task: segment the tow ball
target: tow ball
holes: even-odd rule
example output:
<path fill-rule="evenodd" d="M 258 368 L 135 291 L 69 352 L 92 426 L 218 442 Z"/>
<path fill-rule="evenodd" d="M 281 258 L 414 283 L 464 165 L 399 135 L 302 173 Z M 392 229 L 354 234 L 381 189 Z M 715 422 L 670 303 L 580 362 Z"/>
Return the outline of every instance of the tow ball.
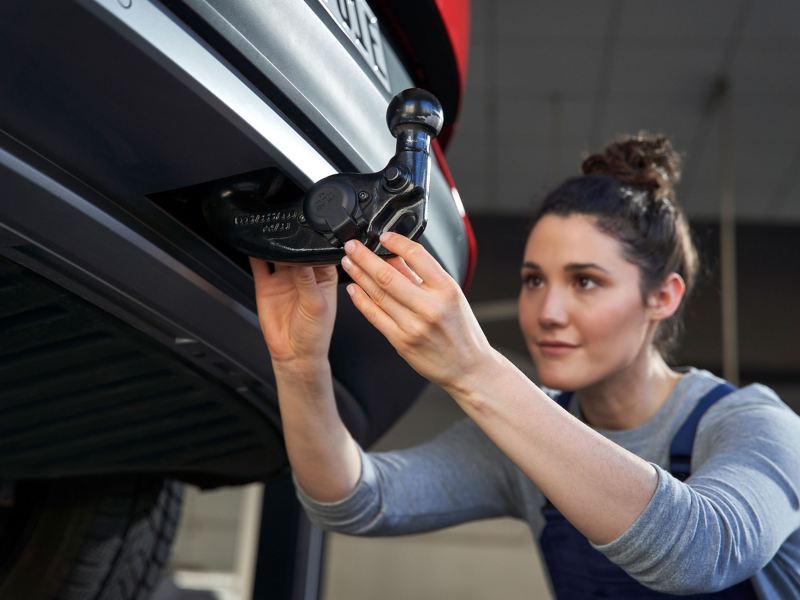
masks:
<path fill-rule="evenodd" d="M 256 181 L 242 181 L 227 183 L 212 190 L 203 198 L 203 213 L 211 229 L 228 244 L 243 253 L 271 261 L 321 265 L 338 263 L 342 257 L 344 242 L 355 238 L 380 255 L 390 255 L 379 245 L 379 236 L 386 231 L 394 231 L 415 240 L 422 234 L 427 222 L 427 204 L 429 192 L 431 139 L 440 133 L 443 122 L 442 107 L 434 95 L 422 89 L 410 88 L 395 96 L 388 105 L 386 117 L 388 128 L 397 141 L 395 154 L 381 172 L 367 174 L 353 173 L 334 174 L 317 182 L 302 197 L 277 201 L 270 197 L 267 183 Z"/>

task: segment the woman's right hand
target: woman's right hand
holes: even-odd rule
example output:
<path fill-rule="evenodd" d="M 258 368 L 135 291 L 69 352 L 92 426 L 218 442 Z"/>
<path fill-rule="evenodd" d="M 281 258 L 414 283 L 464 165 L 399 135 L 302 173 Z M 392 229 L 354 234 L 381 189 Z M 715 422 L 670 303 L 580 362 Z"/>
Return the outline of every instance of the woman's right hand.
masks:
<path fill-rule="evenodd" d="M 298 483 L 307 494 L 319 501 L 332 502 L 344 498 L 354 489 L 361 472 L 361 461 L 358 446 L 341 420 L 335 400 L 328 354 L 335 319 L 338 276 L 335 266 L 313 267 L 278 264 L 271 274 L 265 261 L 251 258 L 260 325 L 270 353 L 275 374 L 284 436 L 288 456 Z M 419 282 L 419 277 L 409 269 L 401 257 L 392 257 L 387 261 L 412 281 Z"/>
<path fill-rule="evenodd" d="M 271 274 L 265 260 L 249 258 L 255 283 L 257 305 L 260 325 L 271 356 L 274 367 L 311 366 L 327 360 L 331 337 L 336 314 L 337 272 L 335 266 L 312 267 L 299 265 L 275 264 L 275 271 Z"/>
<path fill-rule="evenodd" d="M 269 350 L 275 375 L 283 433 L 288 457 L 298 484 L 311 497 L 321 501 L 336 501 L 345 497 L 354 489 L 361 471 L 360 455 L 357 445 L 341 420 L 336 404 L 328 355 L 336 313 L 337 271 L 335 266 L 312 267 L 277 263 L 272 274 L 264 260 L 251 258 L 260 326 Z"/>

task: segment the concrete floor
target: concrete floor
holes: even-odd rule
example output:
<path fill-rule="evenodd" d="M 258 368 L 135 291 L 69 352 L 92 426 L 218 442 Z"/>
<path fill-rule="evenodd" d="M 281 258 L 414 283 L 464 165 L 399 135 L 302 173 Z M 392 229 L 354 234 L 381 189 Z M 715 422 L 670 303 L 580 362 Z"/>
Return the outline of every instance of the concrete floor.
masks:
<path fill-rule="evenodd" d="M 525 524 L 508 519 L 494 519 L 460 526 L 439 532 L 395 538 L 363 539 L 334 535 L 329 540 L 329 556 L 324 582 L 323 600 L 358 599 L 404 600 L 410 598 L 457 598 L 461 600 L 484 600 L 490 598 L 517 599 L 551 599 L 540 564 L 538 553 Z"/>

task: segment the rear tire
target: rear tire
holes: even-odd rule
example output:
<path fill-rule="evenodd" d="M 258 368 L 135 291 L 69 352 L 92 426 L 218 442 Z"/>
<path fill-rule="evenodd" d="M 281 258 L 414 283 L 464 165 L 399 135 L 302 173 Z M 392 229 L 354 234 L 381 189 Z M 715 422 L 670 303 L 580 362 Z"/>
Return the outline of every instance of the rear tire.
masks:
<path fill-rule="evenodd" d="M 145 600 L 150 596 L 168 559 L 170 549 L 177 530 L 183 493 L 182 484 L 152 476 L 115 476 L 92 478 L 18 483 L 13 507 L 0 508 L 0 598 L 35 600 Z"/>

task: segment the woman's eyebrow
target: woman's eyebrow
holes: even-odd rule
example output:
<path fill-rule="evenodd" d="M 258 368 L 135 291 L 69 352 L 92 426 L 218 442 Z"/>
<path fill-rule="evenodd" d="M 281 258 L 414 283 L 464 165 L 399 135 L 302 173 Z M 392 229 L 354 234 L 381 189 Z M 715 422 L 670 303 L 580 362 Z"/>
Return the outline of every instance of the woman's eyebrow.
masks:
<path fill-rule="evenodd" d="M 564 268 L 565 271 L 571 272 L 589 269 L 596 269 L 605 273 L 610 274 L 608 270 L 595 263 L 569 263 Z M 542 271 L 541 267 L 537 263 L 529 261 L 524 261 L 522 267 L 524 269 L 532 269 Z"/>
<path fill-rule="evenodd" d="M 596 269 L 608 274 L 611 274 L 608 270 L 600 266 L 595 263 L 570 263 L 565 266 L 564 270 L 570 272 L 575 271 L 579 271 L 589 269 Z"/>

